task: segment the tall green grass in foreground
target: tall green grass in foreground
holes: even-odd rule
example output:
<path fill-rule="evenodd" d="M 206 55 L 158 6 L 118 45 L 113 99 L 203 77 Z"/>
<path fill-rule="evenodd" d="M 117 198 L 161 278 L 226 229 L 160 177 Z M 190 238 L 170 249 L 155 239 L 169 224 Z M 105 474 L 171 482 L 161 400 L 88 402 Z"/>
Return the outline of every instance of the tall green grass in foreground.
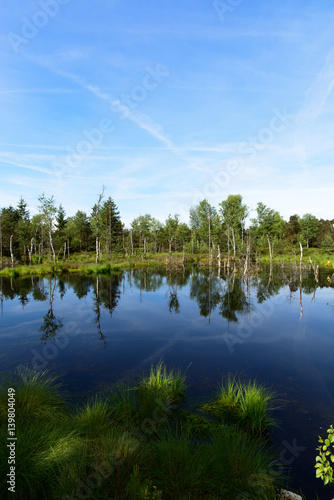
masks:
<path fill-rule="evenodd" d="M 66 401 L 65 394 L 61 392 L 60 386 L 57 382 L 57 377 L 51 375 L 48 370 L 43 372 L 36 372 L 35 374 L 21 373 L 10 374 L 0 385 L 0 425 L 4 425 L 7 421 L 7 401 L 8 395 L 7 390 L 10 387 L 15 389 L 15 399 L 16 421 L 19 424 L 40 421 L 41 423 L 50 422 L 57 422 L 66 419 L 69 413 L 69 407 Z"/>
<path fill-rule="evenodd" d="M 237 425 L 182 409 L 181 404 L 186 395 L 185 376 L 178 370 L 170 370 L 161 362 L 151 368 L 150 373 L 131 385 L 119 385 L 102 395 L 89 399 L 87 403 L 76 407 L 69 404 L 56 381 L 48 372 L 31 375 L 11 375 L 1 384 L 0 393 L 1 428 L 0 433 L 0 499 L 12 498 L 7 490 L 6 477 L 8 472 L 7 455 L 7 399 L 9 386 L 15 389 L 17 422 L 16 471 L 16 499 L 21 500 L 48 500 L 88 498 L 93 500 L 170 499 L 220 499 L 241 498 L 267 500 L 275 498 L 277 476 L 271 476 L 269 464 L 276 458 L 268 445 L 258 432 L 255 437 L 253 431 L 272 423 L 271 418 L 267 419 L 265 413 L 273 396 L 262 386 L 258 386 L 253 382 L 244 385 L 231 378 L 228 385 L 220 388 L 214 407 L 215 417 L 220 416 L 223 399 L 233 414 L 241 416 Z"/>
<path fill-rule="evenodd" d="M 270 427 L 277 426 L 277 423 L 272 416 L 272 411 L 279 408 L 279 402 L 275 394 L 264 386 L 251 380 L 246 383 L 241 382 L 234 377 L 229 376 L 220 386 L 215 396 L 210 402 L 203 405 L 203 410 L 209 413 L 220 420 L 226 419 L 237 423 L 246 428 L 252 433 L 256 435 L 265 435 Z"/>

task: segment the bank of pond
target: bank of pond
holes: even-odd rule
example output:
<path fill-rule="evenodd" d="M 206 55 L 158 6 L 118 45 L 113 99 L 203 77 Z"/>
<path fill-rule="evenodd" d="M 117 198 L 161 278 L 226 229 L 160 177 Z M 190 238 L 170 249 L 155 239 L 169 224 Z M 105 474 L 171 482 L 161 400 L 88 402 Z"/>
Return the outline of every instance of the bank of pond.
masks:
<path fill-rule="evenodd" d="M 253 380 L 242 382 L 230 376 L 226 378 L 206 402 L 192 406 L 187 402 L 187 376 L 179 370 L 170 370 L 161 362 L 152 367 L 149 374 L 131 383 L 115 385 L 108 390 L 89 399 L 85 404 L 74 406 L 53 375 L 46 371 L 33 372 L 29 370 L 12 373 L 2 382 L 0 395 L 1 455 L 7 457 L 7 410 L 8 388 L 15 389 L 11 393 L 15 399 L 17 444 L 16 449 L 15 498 L 29 500 L 76 499 L 80 498 L 101 499 L 248 499 L 271 500 L 278 497 L 279 490 L 287 485 L 287 470 L 283 470 L 278 455 L 270 441 L 270 429 L 279 424 L 275 419 L 275 409 L 284 403 L 269 389 Z M 6 480 L 8 472 L 7 460 L 1 460 L 0 465 L 1 498 L 11 498 Z"/>
<path fill-rule="evenodd" d="M 192 264 L 208 267 L 212 266 L 224 269 L 237 269 L 243 272 L 253 272 L 258 264 L 265 264 L 270 262 L 270 257 L 267 251 L 262 250 L 253 254 L 249 260 L 244 256 L 238 256 L 235 260 L 226 254 L 220 254 L 218 259 L 216 254 L 209 257 L 208 253 L 186 254 L 181 252 L 165 253 L 141 253 L 137 255 L 127 256 L 123 254 L 116 254 L 101 258 L 97 264 L 94 253 L 73 254 L 70 258 L 59 259 L 55 265 L 50 257 L 44 256 L 40 259 L 33 258 L 33 265 L 21 265 L 18 261 L 13 266 L 8 258 L 4 261 L 0 269 L 0 276 L 9 277 L 36 275 L 60 275 L 65 273 L 108 274 L 123 270 L 147 267 L 162 266 L 169 268 L 177 268 Z M 288 265 L 296 265 L 314 269 L 318 266 L 334 270 L 334 252 L 313 249 L 304 249 L 301 260 L 298 252 L 279 253 L 273 256 L 272 260 L 273 264 Z"/>

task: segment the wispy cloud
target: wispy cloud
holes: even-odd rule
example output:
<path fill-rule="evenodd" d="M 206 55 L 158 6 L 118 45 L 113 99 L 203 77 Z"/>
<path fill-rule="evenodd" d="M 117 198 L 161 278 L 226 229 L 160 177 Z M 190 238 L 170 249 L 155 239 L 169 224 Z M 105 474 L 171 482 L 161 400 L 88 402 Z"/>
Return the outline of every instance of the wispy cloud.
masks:
<path fill-rule="evenodd" d="M 56 94 L 71 93 L 76 91 L 73 89 L 58 88 L 48 89 L 37 88 L 35 89 L 13 89 L 1 90 L 0 88 L 0 94 L 4 95 L 17 94 Z"/>
<path fill-rule="evenodd" d="M 326 62 L 314 82 L 306 92 L 304 104 L 296 116 L 295 143 L 296 150 L 298 150 L 303 164 L 306 168 L 307 160 L 307 151 L 311 138 L 312 127 L 314 123 L 323 111 L 325 104 L 333 89 L 334 85 L 334 49 L 332 49 L 327 56 Z"/>

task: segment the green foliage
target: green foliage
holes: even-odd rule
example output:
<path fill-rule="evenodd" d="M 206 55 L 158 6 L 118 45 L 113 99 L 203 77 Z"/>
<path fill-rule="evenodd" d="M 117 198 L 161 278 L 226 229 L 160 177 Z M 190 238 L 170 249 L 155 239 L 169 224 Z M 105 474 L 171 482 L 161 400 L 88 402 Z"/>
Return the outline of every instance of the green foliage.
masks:
<path fill-rule="evenodd" d="M 47 372 L 29 373 L 6 377 L 0 388 L 0 423 L 4 424 L 7 417 L 8 386 L 16 389 L 17 433 L 25 438 L 19 441 L 16 450 L 17 467 L 16 476 L 16 496 L 27 500 L 76 498 L 83 494 L 93 500 L 116 498 L 120 500 L 136 499 L 141 500 L 207 499 L 236 498 L 240 493 L 251 499 L 268 500 L 273 498 L 276 478 L 270 476 L 270 463 L 274 458 L 265 441 L 253 437 L 248 425 L 239 428 L 180 409 L 178 405 L 171 405 L 170 401 L 179 402 L 185 395 L 185 377 L 177 370 L 168 371 L 161 362 L 134 386 L 119 385 L 109 393 L 91 398 L 86 404 L 70 408 L 53 377 Z M 3 459 L 0 463 L 0 498 L 6 498 L 8 465 Z M 224 394 L 231 404 L 242 401 L 242 393 L 235 395 L 237 384 L 232 382 Z M 7 456 L 7 425 L 0 425 L 0 455 Z M 162 403 L 165 397 L 169 404 Z"/>
<path fill-rule="evenodd" d="M 64 420 L 68 414 L 69 410 L 68 406 L 65 401 L 64 396 L 60 391 L 60 384 L 56 383 L 56 377 L 51 375 L 48 371 L 32 373 L 23 370 L 21 373 L 15 372 L 4 379 L 0 386 L 0 424 L 5 422 L 5 413 L 7 393 L 7 388 L 11 387 L 15 389 L 15 396 L 16 418 L 18 423 L 38 420 L 51 423 Z"/>
<path fill-rule="evenodd" d="M 211 238 L 214 242 L 217 238 L 217 236 L 219 229 L 219 221 L 216 209 L 210 205 L 206 199 L 203 199 L 199 204 L 194 207 L 190 208 L 190 226 L 192 231 L 196 238 L 196 244 L 199 239 L 200 248 L 196 250 L 207 249 L 209 246 L 209 222 L 210 224 L 210 228 Z"/>
<path fill-rule="evenodd" d="M 177 403 L 183 400 L 185 396 L 186 387 L 185 382 L 185 376 L 181 374 L 181 370 L 170 370 L 168 373 L 166 367 L 161 360 L 155 367 L 152 364 L 149 376 L 143 377 L 139 385 L 141 392 L 151 391 L 158 394 L 163 398 L 167 400 L 171 403 Z"/>
<path fill-rule="evenodd" d="M 260 202 L 257 206 L 257 218 L 252 220 L 253 226 L 257 233 L 258 237 L 264 237 L 268 234 L 270 236 L 282 236 L 286 223 L 277 211 L 271 209 L 262 203 Z"/>
<path fill-rule="evenodd" d="M 307 244 L 307 248 L 309 245 L 309 241 L 314 240 L 317 234 L 319 227 L 319 222 L 317 218 L 311 214 L 307 213 L 301 218 L 299 224 L 300 224 L 301 234 Z"/>
<path fill-rule="evenodd" d="M 328 430 L 327 428 L 327 438 L 323 439 L 319 436 L 319 446 L 317 450 L 319 454 L 316 458 L 316 477 L 322 479 L 325 485 L 330 484 L 334 484 L 333 470 L 334 456 L 334 430 L 332 424 Z"/>
<path fill-rule="evenodd" d="M 161 490 L 165 493 L 167 498 L 184 498 L 186 494 L 191 498 L 198 498 L 198 493 L 202 490 L 205 479 L 205 462 L 202 455 L 202 450 L 194 445 L 191 439 L 191 435 L 187 429 L 183 430 L 169 426 L 158 434 L 158 440 L 151 445 L 153 458 L 152 465 L 152 478 Z"/>
<path fill-rule="evenodd" d="M 111 408 L 106 398 L 96 396 L 87 401 L 87 402 L 83 407 L 79 407 L 77 415 L 75 417 L 76 427 L 79 434 L 91 438 L 99 437 L 110 426 L 111 418 Z"/>
<path fill-rule="evenodd" d="M 253 435 L 265 435 L 270 427 L 277 425 L 271 414 L 272 410 L 277 409 L 277 398 L 275 394 L 264 386 L 253 381 L 249 381 L 245 384 L 234 377 L 228 377 L 226 381 L 222 383 L 216 395 L 210 403 L 203 405 L 203 409 L 215 417 L 223 421 L 225 419 L 235 422 L 248 429 Z"/>
<path fill-rule="evenodd" d="M 228 238 L 232 243 L 233 247 L 236 248 L 241 246 L 242 232 L 244 229 L 246 217 L 247 217 L 249 212 L 247 206 L 242 203 L 242 195 L 229 195 L 226 200 L 222 201 L 220 204 L 220 209 L 221 221 L 225 229 Z"/>
<path fill-rule="evenodd" d="M 73 252 L 85 252 L 85 262 L 90 263 L 91 253 L 95 253 L 95 262 L 118 259 L 117 254 L 121 252 L 125 266 L 125 259 L 129 259 L 128 264 L 135 266 L 152 264 L 158 253 L 163 257 L 164 252 L 174 253 L 186 251 L 185 261 L 191 260 L 190 254 L 206 253 L 205 261 L 208 265 L 209 238 L 211 242 L 210 250 L 215 265 L 219 245 L 220 253 L 233 249 L 234 259 L 245 257 L 247 241 L 251 248 L 259 250 L 263 247 L 267 253 L 268 235 L 275 254 L 292 252 L 299 241 L 310 245 L 329 250 L 334 249 L 334 220 L 319 220 L 311 214 L 306 214 L 301 218 L 296 214 L 290 217 L 289 223 L 285 222 L 278 212 L 259 202 L 257 208 L 257 218 L 252 220 L 252 227 L 245 230 L 245 222 L 248 215 L 248 207 L 243 204 L 241 195 L 230 195 L 219 204 L 219 213 L 206 199 L 190 209 L 189 223 L 181 222 L 178 214 L 168 216 L 164 224 L 148 213 L 135 218 L 128 229 L 124 227 L 117 206 L 111 196 L 104 202 L 104 186 L 89 216 L 80 210 L 74 216 L 66 218 L 65 210 L 61 205 L 57 209 L 54 197 L 39 196 L 39 213 L 31 218 L 25 200 L 21 197 L 16 209 L 11 206 L 0 209 L 0 229 L 2 241 L 3 266 L 10 265 L 10 243 L 12 239 L 12 248 L 15 262 L 30 263 L 30 256 L 33 263 L 42 264 L 52 255 L 55 267 L 59 258 L 69 261 Z M 133 255 L 142 260 L 132 262 Z M 146 258 L 151 252 L 151 262 Z"/>
<path fill-rule="evenodd" d="M 270 473 L 270 465 L 274 459 L 273 452 L 265 446 L 263 442 L 254 439 L 248 434 L 230 426 L 222 425 L 212 431 L 210 442 L 205 447 L 206 480 L 211 490 L 220 495 L 223 491 L 223 496 L 217 498 L 237 498 L 236 492 L 244 494 L 244 498 L 271 500 L 276 497 L 276 489 L 275 478 Z"/>

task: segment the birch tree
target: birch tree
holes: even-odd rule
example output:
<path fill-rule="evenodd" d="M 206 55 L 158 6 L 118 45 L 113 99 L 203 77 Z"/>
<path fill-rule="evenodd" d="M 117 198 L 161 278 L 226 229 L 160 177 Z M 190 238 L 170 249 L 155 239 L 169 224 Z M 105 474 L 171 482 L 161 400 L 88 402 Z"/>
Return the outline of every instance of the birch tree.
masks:
<path fill-rule="evenodd" d="M 57 209 L 55 205 L 55 200 L 53 196 L 47 199 L 44 193 L 37 198 L 41 205 L 37 206 L 41 216 L 47 230 L 49 238 L 50 249 L 52 253 L 53 259 L 55 265 L 57 264 L 55 250 L 54 250 L 52 234 L 55 222 L 55 218 L 57 213 Z"/>
<path fill-rule="evenodd" d="M 91 224 L 93 231 L 95 235 L 96 260 L 96 264 L 97 262 L 98 264 L 100 256 L 101 252 L 100 248 L 101 226 L 101 219 L 100 215 L 101 203 L 104 196 L 105 186 L 103 186 L 102 191 L 99 195 L 97 203 L 94 205 L 91 220 Z"/>

